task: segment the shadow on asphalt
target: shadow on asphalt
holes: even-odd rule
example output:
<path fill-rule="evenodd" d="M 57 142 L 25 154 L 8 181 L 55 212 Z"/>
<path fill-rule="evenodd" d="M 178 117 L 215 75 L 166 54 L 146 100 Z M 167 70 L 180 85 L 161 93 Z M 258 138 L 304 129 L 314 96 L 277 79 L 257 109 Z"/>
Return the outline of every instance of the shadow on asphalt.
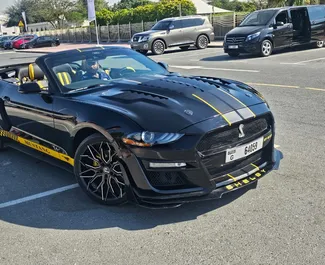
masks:
<path fill-rule="evenodd" d="M 113 207 L 103 206 L 96 203 L 89 199 L 87 195 L 79 188 L 45 198 L 7 208 L 0 210 L 0 217 L 2 221 L 18 225 L 36 228 L 47 229 L 72 230 L 92 230 L 110 228 L 119 228 L 131 231 L 150 229 L 162 225 L 179 223 L 206 217 L 208 213 L 223 207 L 233 202 L 241 197 L 247 192 L 257 188 L 259 182 L 255 182 L 248 186 L 241 189 L 224 195 L 221 199 L 196 202 L 185 204 L 177 208 L 153 210 L 129 204 L 118 207 Z M 277 150 L 276 155 L 278 162 L 275 170 L 279 169 L 279 162 L 283 158 L 283 154 Z"/>
<path fill-rule="evenodd" d="M 260 58 L 264 58 L 256 54 L 257 55 L 249 54 L 241 54 L 237 57 L 231 57 L 227 54 L 226 53 L 224 54 L 211 57 L 207 57 L 200 59 L 200 61 L 215 62 L 229 61 L 246 60 Z M 273 55 L 288 54 L 288 55 L 293 54 L 297 52 L 308 50 L 312 50 L 316 48 L 314 48 L 309 46 L 303 46 L 299 47 L 287 48 L 283 49 L 274 51 L 268 58 L 272 58 Z"/>

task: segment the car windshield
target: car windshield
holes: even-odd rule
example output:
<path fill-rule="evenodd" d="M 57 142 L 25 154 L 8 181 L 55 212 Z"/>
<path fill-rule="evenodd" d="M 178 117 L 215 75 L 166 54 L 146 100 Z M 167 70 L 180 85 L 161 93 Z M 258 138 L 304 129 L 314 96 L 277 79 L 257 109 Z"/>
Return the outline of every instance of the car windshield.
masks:
<path fill-rule="evenodd" d="M 159 22 L 152 27 L 152 30 L 166 30 L 168 29 L 171 22 L 172 21 L 161 21 Z"/>
<path fill-rule="evenodd" d="M 114 80 L 129 81 L 137 83 L 138 78 L 150 75 L 163 74 L 168 74 L 167 70 L 159 64 L 145 56 L 128 48 L 102 48 L 104 49 L 96 50 L 82 51 L 69 56 L 65 53 L 54 57 L 50 57 L 45 61 L 57 80 L 63 93 L 71 93 L 77 91 L 107 86 L 113 83 Z"/>
<path fill-rule="evenodd" d="M 259 26 L 266 25 L 270 20 L 275 15 L 277 11 L 275 10 L 259 10 L 261 11 L 256 11 L 250 14 L 240 23 L 239 27 L 248 26 Z"/>

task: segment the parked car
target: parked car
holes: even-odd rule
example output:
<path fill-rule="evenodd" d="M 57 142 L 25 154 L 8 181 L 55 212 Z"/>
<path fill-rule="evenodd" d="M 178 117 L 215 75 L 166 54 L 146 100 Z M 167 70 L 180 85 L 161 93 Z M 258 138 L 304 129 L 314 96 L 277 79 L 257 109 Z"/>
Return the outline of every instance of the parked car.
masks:
<path fill-rule="evenodd" d="M 166 18 L 156 23 L 151 29 L 151 30 L 135 34 L 132 38 L 130 44 L 131 48 L 144 54 L 151 50 L 153 54 L 159 55 L 164 53 L 166 49 L 173 47 L 179 47 L 183 50 L 187 50 L 191 45 L 195 45 L 199 49 L 203 49 L 207 48 L 209 43 L 214 39 L 214 29 L 207 17 L 201 16 L 188 16 L 186 17 Z"/>
<path fill-rule="evenodd" d="M 4 43 L 10 40 L 11 40 L 17 36 L 5 35 L 3 36 L 1 36 L 0 39 L 0 48 L 4 48 Z"/>
<path fill-rule="evenodd" d="M 25 48 L 27 49 L 32 48 L 51 47 L 55 47 L 60 45 L 60 40 L 57 38 L 49 36 L 42 36 L 35 38 L 30 41 L 24 43 L 21 48 Z"/>
<path fill-rule="evenodd" d="M 19 36 L 16 36 L 4 42 L 3 47 L 5 50 L 10 49 L 14 48 L 13 47 L 13 42 L 14 42 L 24 37 L 21 35 L 17 35 Z"/>
<path fill-rule="evenodd" d="M 8 65 L 0 68 L 0 148 L 11 147 L 66 169 L 73 173 L 82 190 L 92 199 L 105 205 L 118 205 L 131 202 L 147 207 L 171 207 L 196 200 L 219 199 L 223 195 L 255 183 L 272 171 L 276 161 L 274 145 L 275 133 L 274 118 L 267 102 L 260 93 L 250 86 L 239 81 L 199 75 L 184 75 L 170 72 L 166 64 L 158 63 L 131 49 L 124 47 L 95 47 L 51 53 L 37 58 L 35 62 Z"/>
<path fill-rule="evenodd" d="M 26 44 L 35 40 L 38 38 L 37 35 L 26 35 L 21 38 L 13 42 L 13 45 L 12 43 L 13 48 L 17 49 L 21 49 L 25 48 L 25 46 Z"/>
<path fill-rule="evenodd" d="M 325 39 L 325 5 L 312 5 L 310 6 L 296 6 L 280 8 L 273 8 L 255 11 L 250 14 L 241 22 L 239 26 L 233 29 L 227 33 L 224 39 L 224 52 L 232 56 L 237 56 L 241 53 L 247 53 L 258 54 L 265 57 L 271 55 L 274 50 L 306 44 L 313 44 L 317 47 L 323 47 Z"/>

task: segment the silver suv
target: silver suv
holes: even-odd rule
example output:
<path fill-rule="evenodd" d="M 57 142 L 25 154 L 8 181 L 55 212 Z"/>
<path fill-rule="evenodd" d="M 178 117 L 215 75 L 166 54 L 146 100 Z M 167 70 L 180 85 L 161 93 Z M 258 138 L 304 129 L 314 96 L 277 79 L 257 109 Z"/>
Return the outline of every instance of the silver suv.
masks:
<path fill-rule="evenodd" d="M 153 54 L 159 55 L 164 53 L 167 48 L 179 46 L 183 50 L 187 50 L 191 45 L 195 45 L 199 49 L 205 49 L 212 40 L 214 40 L 214 29 L 207 17 L 201 16 L 187 16 L 185 17 L 167 18 L 158 22 L 148 31 L 135 34 L 132 38 L 130 44 L 132 49 L 145 54 L 150 50 L 151 50 Z"/>

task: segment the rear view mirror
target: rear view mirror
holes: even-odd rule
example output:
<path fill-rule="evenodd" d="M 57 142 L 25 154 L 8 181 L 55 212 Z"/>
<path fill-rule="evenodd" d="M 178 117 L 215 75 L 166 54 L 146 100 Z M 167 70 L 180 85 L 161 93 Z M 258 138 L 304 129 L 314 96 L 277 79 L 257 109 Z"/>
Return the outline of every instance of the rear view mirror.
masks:
<path fill-rule="evenodd" d="M 175 28 L 175 27 L 172 23 L 169 27 L 169 30 L 171 30 Z"/>
<path fill-rule="evenodd" d="M 26 83 L 19 86 L 19 90 L 18 91 L 23 94 L 25 94 L 40 93 L 41 91 L 41 90 L 40 86 L 36 83 L 32 83 L 34 82 L 30 83 Z"/>

